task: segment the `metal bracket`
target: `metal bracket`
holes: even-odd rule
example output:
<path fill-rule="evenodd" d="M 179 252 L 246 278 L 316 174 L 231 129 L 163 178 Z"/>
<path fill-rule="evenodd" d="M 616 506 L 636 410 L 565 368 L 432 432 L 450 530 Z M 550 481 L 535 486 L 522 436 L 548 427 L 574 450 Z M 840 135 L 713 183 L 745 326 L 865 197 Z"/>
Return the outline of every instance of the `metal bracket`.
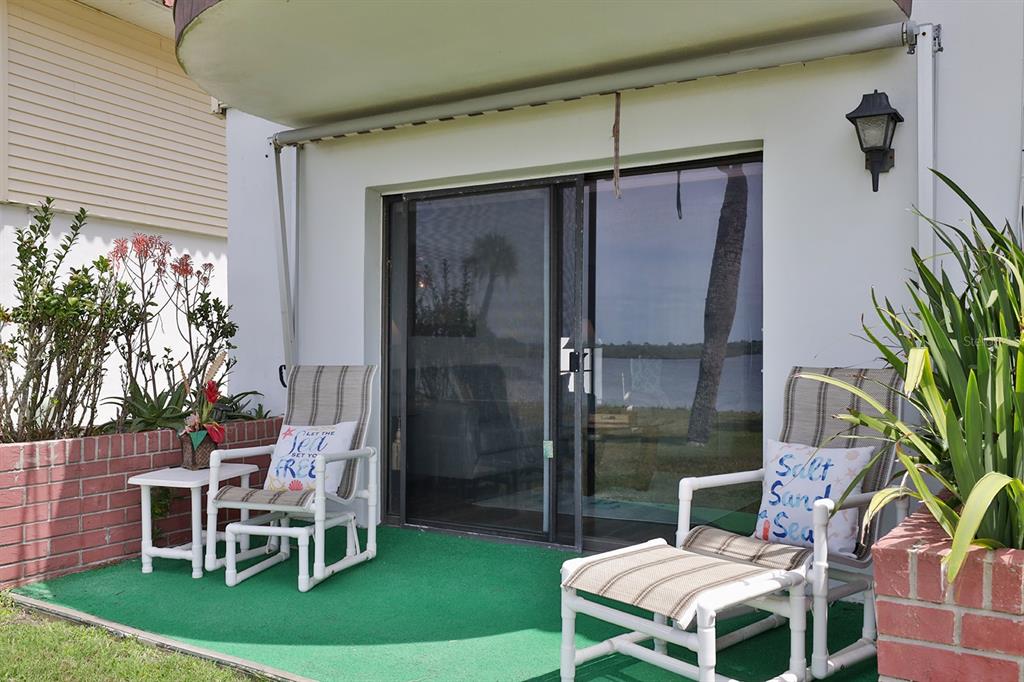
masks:
<path fill-rule="evenodd" d="M 934 24 L 932 30 L 933 34 L 932 39 L 933 52 L 936 53 L 944 51 L 941 38 L 942 36 L 942 28 L 941 24 Z"/>
<path fill-rule="evenodd" d="M 907 54 L 911 55 L 915 54 L 918 40 L 918 28 L 916 24 L 908 21 L 903 23 L 903 41 L 907 48 Z"/>

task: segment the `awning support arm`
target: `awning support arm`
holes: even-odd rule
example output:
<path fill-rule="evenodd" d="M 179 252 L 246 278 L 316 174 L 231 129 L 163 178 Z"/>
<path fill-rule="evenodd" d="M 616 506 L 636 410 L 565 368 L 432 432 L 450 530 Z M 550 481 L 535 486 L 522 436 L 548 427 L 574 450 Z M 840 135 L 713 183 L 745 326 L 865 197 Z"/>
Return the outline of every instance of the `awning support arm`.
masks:
<path fill-rule="evenodd" d="M 295 364 L 295 332 L 291 283 L 290 262 L 284 192 L 281 162 L 281 147 L 273 145 L 274 161 L 278 210 L 277 212 L 279 232 L 278 249 L 278 264 L 279 294 L 283 348 L 284 354 L 284 363 L 289 369 Z"/>

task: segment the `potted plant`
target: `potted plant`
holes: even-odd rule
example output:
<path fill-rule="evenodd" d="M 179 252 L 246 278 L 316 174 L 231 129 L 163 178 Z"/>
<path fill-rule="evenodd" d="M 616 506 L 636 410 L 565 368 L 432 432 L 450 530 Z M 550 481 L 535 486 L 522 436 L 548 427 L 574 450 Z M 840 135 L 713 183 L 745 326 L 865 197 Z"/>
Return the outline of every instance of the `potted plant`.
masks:
<path fill-rule="evenodd" d="M 966 203 L 974 217 L 969 226 L 961 228 L 928 219 L 946 252 L 932 264 L 913 251 L 915 276 L 907 282 L 910 304 L 905 308 L 873 298 L 882 330 L 864 326 L 866 336 L 904 380 L 903 396 L 914 421 L 899 419 L 856 387 L 818 374 L 812 378 L 844 387 L 878 409 L 880 416 L 854 412 L 837 416 L 894 444 L 896 454 L 906 470 L 895 485 L 876 493 L 865 515 L 865 526 L 887 504 L 905 496 L 919 500 L 926 511 L 914 515 L 874 546 L 876 584 L 879 595 L 879 672 L 897 679 L 948 679 L 947 655 L 963 651 L 976 659 L 993 651 L 993 665 L 1004 666 L 1007 654 L 1018 650 L 1006 640 L 1024 609 L 1024 450 L 1024 248 L 1009 224 L 998 228 L 956 184 L 937 171 L 936 175 Z M 947 648 L 933 650 L 937 667 L 908 668 L 900 663 L 912 656 L 907 639 L 939 643 Z M 1017 664 L 1009 666 L 1009 677 L 993 673 L 990 679 L 1017 679 Z M 992 636 L 985 635 L 978 623 L 995 623 Z M 932 630 L 921 629 L 921 613 L 927 613 Z M 914 611 L 907 601 L 928 602 Z M 955 607 L 977 609 L 971 614 Z"/>
<path fill-rule="evenodd" d="M 185 428 L 179 436 L 182 450 L 182 467 L 193 470 L 208 468 L 212 451 L 224 442 L 225 428 L 214 419 L 214 412 L 220 397 L 220 386 L 213 378 L 223 362 L 223 353 L 220 353 L 204 376 L 202 389 L 197 393 L 192 411 L 185 419 Z"/>

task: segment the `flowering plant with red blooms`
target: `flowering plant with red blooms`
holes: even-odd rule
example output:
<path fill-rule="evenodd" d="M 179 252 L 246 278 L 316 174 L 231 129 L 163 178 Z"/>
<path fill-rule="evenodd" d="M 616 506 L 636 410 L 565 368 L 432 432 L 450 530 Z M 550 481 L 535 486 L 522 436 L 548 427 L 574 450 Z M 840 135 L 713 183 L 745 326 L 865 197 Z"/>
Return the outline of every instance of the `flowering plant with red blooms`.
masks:
<path fill-rule="evenodd" d="M 224 427 L 214 419 L 214 411 L 221 396 L 220 385 L 215 379 L 226 361 L 226 353 L 221 351 L 214 359 L 203 375 L 200 388 L 195 391 L 194 404 L 190 414 L 186 417 L 184 432 L 189 434 L 196 448 L 201 442 L 207 434 L 215 444 L 219 445 L 223 443 L 225 435 Z M 186 376 L 183 384 L 186 393 L 189 393 L 189 384 Z"/>
<path fill-rule="evenodd" d="M 208 435 L 215 444 L 221 444 L 224 440 L 225 431 L 223 426 L 211 418 L 215 406 L 220 397 L 220 391 L 218 383 L 213 380 L 208 380 L 200 391 L 194 411 L 185 419 L 185 432 L 191 434 L 194 445 L 198 446 L 204 435 Z"/>
<path fill-rule="evenodd" d="M 217 366 L 223 372 L 217 376 L 205 376 L 204 372 L 219 354 L 231 351 L 237 327 L 229 318 L 230 307 L 211 292 L 214 263 L 199 263 L 188 253 L 176 253 L 171 242 L 161 236 L 138 233 L 127 239 L 116 239 L 109 256 L 114 271 L 129 293 L 130 312 L 116 340 L 116 347 L 122 359 L 122 376 L 125 395 L 140 396 L 152 403 L 158 403 L 164 394 L 173 393 L 182 412 L 188 413 L 188 398 L 197 399 L 189 387 L 201 389 L 212 379 L 224 380 L 235 360 L 228 358 Z M 141 416 L 134 411 L 124 407 L 118 415 L 118 429 L 137 427 Z M 181 344 L 167 343 L 160 337 L 173 329 L 180 335 Z"/>

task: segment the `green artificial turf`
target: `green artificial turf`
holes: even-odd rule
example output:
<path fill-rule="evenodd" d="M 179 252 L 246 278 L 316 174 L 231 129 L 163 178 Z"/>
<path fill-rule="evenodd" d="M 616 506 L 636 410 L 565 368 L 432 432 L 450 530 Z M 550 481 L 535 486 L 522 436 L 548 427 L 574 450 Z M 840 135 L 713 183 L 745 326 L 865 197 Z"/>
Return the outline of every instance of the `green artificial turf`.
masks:
<path fill-rule="evenodd" d="M 402 681 L 461 680 L 558 680 L 560 635 L 559 566 L 573 554 L 563 551 L 411 529 L 381 528 L 377 558 L 338 574 L 304 594 L 296 590 L 296 557 L 232 588 L 225 587 L 221 570 L 193 581 L 187 561 L 155 560 L 153 574 L 143 575 L 137 560 L 19 588 L 18 592 L 131 626 L 319 680 Z M 788 658 L 788 632 L 784 627 L 719 653 L 719 672 L 744 680 L 764 679 L 785 670 Z M 579 667 L 578 680 L 651 681 L 679 679 L 669 673 L 621 655 L 612 655 Z M 831 627 L 834 649 L 853 641 L 860 632 L 860 607 L 841 603 L 833 608 Z M 582 615 L 577 618 L 578 645 L 585 646 L 618 633 L 617 629 Z M 831 678 L 836 681 L 877 680 L 874 663 L 864 663 Z M 329 533 L 328 549 L 344 548 L 343 533 Z"/>

